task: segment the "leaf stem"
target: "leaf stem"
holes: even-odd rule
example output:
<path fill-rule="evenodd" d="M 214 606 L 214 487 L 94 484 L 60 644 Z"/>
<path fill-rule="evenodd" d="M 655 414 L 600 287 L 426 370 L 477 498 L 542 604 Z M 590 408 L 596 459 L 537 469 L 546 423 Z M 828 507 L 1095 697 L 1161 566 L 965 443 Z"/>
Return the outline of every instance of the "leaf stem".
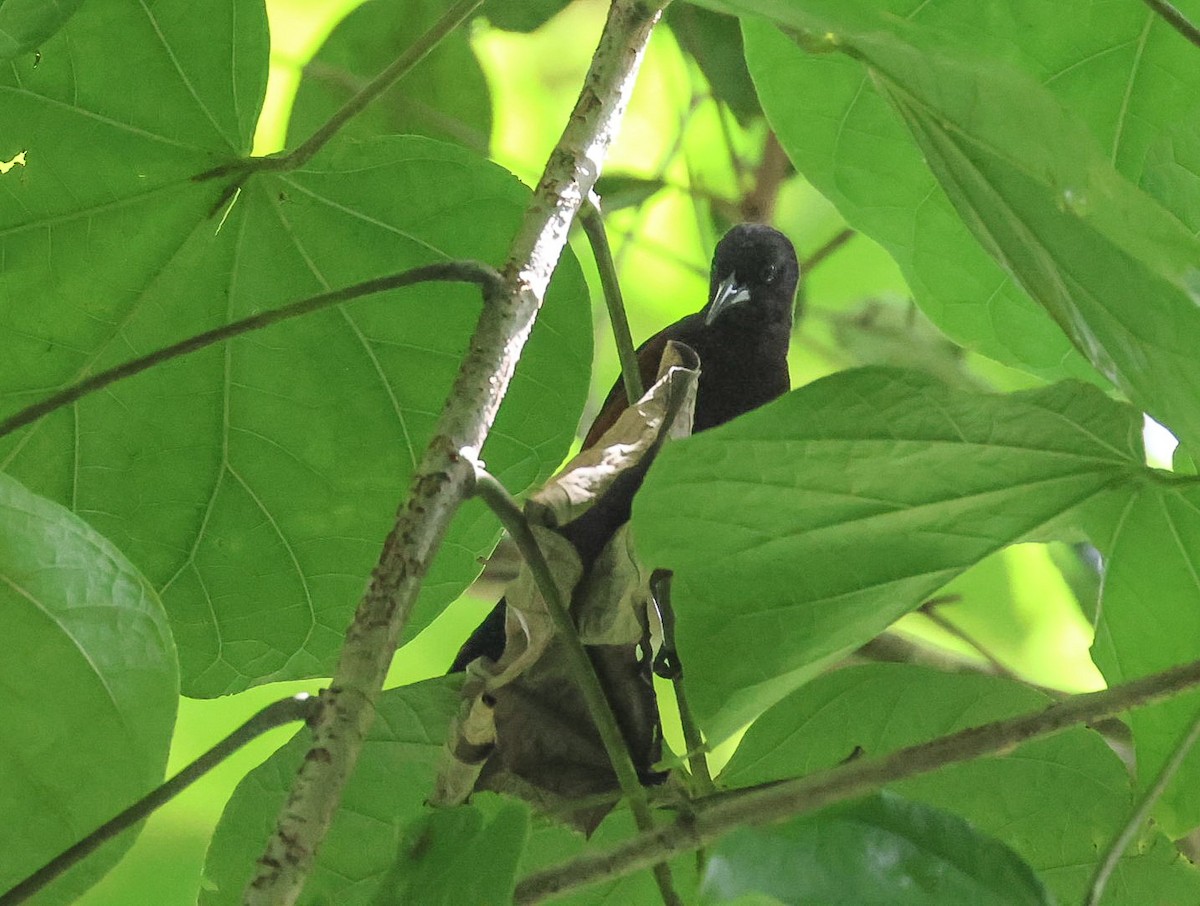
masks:
<path fill-rule="evenodd" d="M 1200 712 L 1196 717 L 1160 771 L 1153 784 L 1144 794 L 1122 829 L 1114 839 L 1092 876 L 1084 906 L 1099 906 L 1109 879 L 1126 850 L 1150 815 L 1153 808 L 1175 776 L 1200 736 Z"/>
<path fill-rule="evenodd" d="M 558 640 L 563 644 L 567 665 L 583 697 L 592 721 L 596 727 L 621 789 L 630 806 L 638 831 L 650 831 L 655 826 L 646 792 L 639 779 L 625 740 L 599 677 L 570 616 L 568 603 L 562 599 L 550 568 L 521 508 L 501 482 L 476 463 L 475 468 L 475 495 L 482 499 L 499 519 L 517 545 L 530 569 L 553 623 Z M 680 903 L 673 889 L 668 866 L 663 862 L 653 867 L 665 904 Z"/>
<path fill-rule="evenodd" d="M 452 261 L 422 266 L 398 273 L 361 282 L 348 287 L 323 293 L 212 329 L 101 372 L 69 386 L 39 402 L 22 409 L 0 422 L 0 437 L 5 436 L 60 408 L 124 379 L 166 362 L 245 334 L 272 326 L 281 322 L 364 296 L 429 281 L 468 282 L 493 290 L 502 283 L 499 273 L 486 264 L 472 261 Z"/>
<path fill-rule="evenodd" d="M 165 782 L 44 865 L 0 897 L 0 906 L 16 906 L 35 894 L 105 843 L 148 816 L 245 745 L 267 732 L 290 723 L 313 718 L 321 706 L 320 698 L 303 693 L 270 704 L 258 712 L 227 736 Z"/>
<path fill-rule="evenodd" d="M 1167 0 L 1143 0 L 1147 5 L 1186 39 L 1196 46 L 1200 48 L 1200 29 L 1187 18 L 1180 10 Z"/>
<path fill-rule="evenodd" d="M 1006 751 L 1031 740 L 1054 734 L 1077 724 L 1090 723 L 1157 702 L 1200 684 L 1200 660 L 1098 692 L 1076 695 L 1033 712 L 971 728 L 877 757 L 861 758 L 809 776 L 719 794 L 696 804 L 695 814 L 639 835 L 612 848 L 583 855 L 563 864 L 528 875 L 517 886 L 513 902 L 519 906 L 530 906 L 571 890 L 629 874 L 655 862 L 701 848 L 738 826 L 776 822 L 870 792 L 886 785 L 957 763 Z"/>
<path fill-rule="evenodd" d="M 603 220 L 599 199 L 594 192 L 589 194 L 580 211 L 580 221 L 590 243 L 599 274 L 621 368 L 621 373 L 629 404 L 634 405 L 645 393 L 616 270 Z"/>
<path fill-rule="evenodd" d="M 806 275 L 857 235 L 854 229 L 847 227 L 840 231 L 801 262 L 801 273 Z"/>

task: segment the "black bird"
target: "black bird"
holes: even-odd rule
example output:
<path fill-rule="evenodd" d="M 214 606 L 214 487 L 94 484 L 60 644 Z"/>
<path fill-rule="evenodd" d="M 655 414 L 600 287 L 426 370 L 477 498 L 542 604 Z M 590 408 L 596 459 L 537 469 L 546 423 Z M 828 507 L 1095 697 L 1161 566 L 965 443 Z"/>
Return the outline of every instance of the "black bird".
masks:
<path fill-rule="evenodd" d="M 661 330 L 638 348 L 637 355 L 643 386 L 652 384 L 668 340 L 683 342 L 698 354 L 701 366 L 692 433 L 718 426 L 785 393 L 790 387 L 787 354 L 793 321 L 793 306 L 800 270 L 792 243 L 780 232 L 763 224 L 742 224 L 731 229 L 717 245 L 712 263 L 708 301 L 702 309 Z M 581 551 L 586 570 L 600 547 L 629 517 L 632 498 L 648 466 L 648 461 L 629 480 L 614 486 L 596 506 L 561 530 Z M 505 604 L 501 601 L 461 648 L 449 672 L 458 672 L 478 656 L 500 657 L 504 649 Z M 583 441 L 583 449 L 593 446 L 629 405 L 623 383 L 617 379 Z M 597 527 L 597 519 L 609 524 Z"/>
<path fill-rule="evenodd" d="M 800 269 L 792 243 L 780 232 L 763 224 L 742 224 L 731 229 L 717 245 L 712 262 L 708 302 L 701 310 L 661 330 L 638 348 L 637 355 L 643 387 L 652 383 L 668 340 L 683 342 L 698 354 L 701 366 L 692 433 L 720 425 L 785 393 L 791 387 L 786 356 L 792 329 L 794 300 Z M 582 444 L 585 450 L 597 441 L 628 406 L 623 384 L 619 379 L 610 391 Z"/>

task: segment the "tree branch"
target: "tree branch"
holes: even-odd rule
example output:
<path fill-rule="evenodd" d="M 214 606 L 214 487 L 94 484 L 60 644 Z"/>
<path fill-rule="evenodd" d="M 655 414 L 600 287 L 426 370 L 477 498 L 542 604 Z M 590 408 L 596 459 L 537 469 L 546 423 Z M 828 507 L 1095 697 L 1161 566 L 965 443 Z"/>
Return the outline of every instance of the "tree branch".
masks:
<path fill-rule="evenodd" d="M 564 864 L 529 875 L 517 885 L 513 903 L 530 906 L 567 891 L 631 873 L 649 865 L 706 846 L 737 826 L 776 822 L 873 791 L 888 784 L 939 769 L 947 765 L 1005 752 L 1019 745 L 1082 723 L 1090 723 L 1167 698 L 1200 684 L 1200 660 L 1099 692 L 1077 695 L 1036 712 L 975 727 L 873 758 L 863 758 L 805 777 L 724 793 L 696 804 L 696 812 L 648 834 L 643 833 L 608 850 L 587 854 Z"/>
<path fill-rule="evenodd" d="M 412 70 L 444 39 L 461 25 L 464 20 L 482 4 L 483 0 L 459 0 L 393 62 L 347 101 L 311 136 L 291 152 L 263 157 L 244 158 L 217 166 L 195 177 L 195 181 L 203 181 L 238 174 L 243 178 L 249 173 L 259 171 L 283 171 L 295 169 L 304 165 L 350 120 Z"/>
<path fill-rule="evenodd" d="M 150 815 L 245 745 L 272 729 L 300 720 L 309 721 L 318 711 L 320 699 L 306 694 L 300 694 L 273 703 L 263 708 L 226 737 L 155 789 L 47 863 L 0 897 L 0 906 L 16 906 L 35 894 L 105 843 Z"/>
<path fill-rule="evenodd" d="M 600 278 L 621 368 L 621 374 L 629 404 L 633 406 L 644 393 L 640 371 L 613 259 L 598 198 L 590 193 L 580 212 L 580 221 L 591 246 Z"/>
<path fill-rule="evenodd" d="M 452 261 L 414 268 L 400 273 L 372 279 L 348 287 L 319 294 L 276 309 L 257 314 L 196 335 L 138 358 L 128 361 L 78 382 L 39 402 L 22 409 L 0 422 L 0 438 L 58 409 L 125 378 L 133 376 L 172 359 L 184 356 L 215 344 L 338 304 L 368 295 L 429 281 L 466 282 L 480 285 L 487 292 L 501 287 L 501 276 L 489 265 L 471 261 Z"/>
<path fill-rule="evenodd" d="M 1094 873 L 1083 906 L 1099 906 L 1109 879 L 1125 852 L 1149 817 L 1155 805 L 1170 784 L 1200 736 L 1200 714 L 1198 714 L 1162 768 L 1154 783 L 1144 794 L 1124 826 L 1114 839 Z"/>
<path fill-rule="evenodd" d="M 1167 0 L 1143 0 L 1147 5 L 1174 28 L 1181 35 L 1196 46 L 1200 48 L 1200 29 L 1188 19 L 1180 10 Z"/>
<path fill-rule="evenodd" d="M 289 906 L 298 898 L 341 800 L 342 791 L 358 759 L 390 661 L 431 560 L 455 511 L 473 488 L 473 463 L 479 456 L 565 243 L 571 222 L 594 183 L 628 101 L 644 49 L 664 3 L 614 0 L 600 42 L 573 112 L 541 178 L 512 243 L 500 290 L 488 293 L 477 328 L 429 444 L 351 624 L 322 711 L 314 722 L 313 739 L 244 897 L 247 906 Z"/>

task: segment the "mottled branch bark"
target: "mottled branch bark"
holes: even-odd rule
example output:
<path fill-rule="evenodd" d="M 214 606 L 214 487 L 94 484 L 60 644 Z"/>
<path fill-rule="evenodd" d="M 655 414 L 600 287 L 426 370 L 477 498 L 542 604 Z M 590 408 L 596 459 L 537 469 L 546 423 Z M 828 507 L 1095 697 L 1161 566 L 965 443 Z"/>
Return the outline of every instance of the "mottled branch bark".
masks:
<path fill-rule="evenodd" d="M 247 906 L 288 906 L 298 898 L 341 800 L 342 791 L 358 759 L 394 649 L 433 556 L 456 509 L 474 487 L 473 465 L 489 432 L 566 241 L 569 226 L 594 183 L 624 111 L 646 43 L 665 3 L 614 0 L 596 53 L 567 126 L 547 165 L 511 246 L 500 290 L 488 293 L 478 324 L 444 409 L 350 627 L 330 688 L 323 693 L 323 710 L 312 726 L 313 740 L 244 897 Z"/>

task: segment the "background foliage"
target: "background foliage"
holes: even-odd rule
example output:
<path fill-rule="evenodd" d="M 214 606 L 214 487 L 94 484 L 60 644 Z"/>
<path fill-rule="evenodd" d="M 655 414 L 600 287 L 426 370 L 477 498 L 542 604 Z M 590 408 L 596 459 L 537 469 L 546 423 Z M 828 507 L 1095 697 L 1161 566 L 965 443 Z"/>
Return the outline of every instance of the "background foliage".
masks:
<path fill-rule="evenodd" d="M 736 220 L 768 218 L 792 237 L 807 268 L 791 365 L 796 392 L 757 414 L 666 450 L 637 501 L 633 528 L 645 560 L 674 566 L 681 647 L 700 724 L 729 760 L 719 782 L 740 787 L 836 765 L 858 746 L 873 755 L 1045 703 L 1048 691 L 1093 689 L 1200 656 L 1200 502 L 1191 467 L 1200 433 L 1200 242 L 1200 53 L 1140 2 L 909 0 L 676 0 L 653 38 L 632 105 L 600 186 L 636 339 L 701 306 L 712 244 Z M 193 178 L 235 157 L 297 145 L 450 5 L 444 0 L 224 0 L 219 10 L 185 2 L 60 4 L 48 19 L 11 0 L 0 12 L 0 236 L 0 414 L 8 414 L 77 378 L 245 314 L 446 256 L 500 262 L 527 195 L 571 110 L 606 4 L 492 1 L 302 169 L 227 179 Z M 0 615 L 8 642 L 1 716 L 15 743 L 0 759 L 5 887 L 160 776 L 167 745 L 173 770 L 262 704 L 324 674 L 470 334 L 478 294 L 438 284 L 361 300 L 174 361 L 0 439 Z M 812 838 L 839 840 L 812 863 L 891 891 L 902 881 L 839 858 L 916 839 L 909 877 L 967 876 L 958 898 L 1021 889 L 1024 902 L 1077 901 L 1097 858 L 1200 707 L 1194 694 L 1132 715 L 1133 771 L 1088 728 L 898 785 L 885 796 L 767 831 L 741 831 L 716 849 L 696 896 L 716 904 L 762 888 L 774 852 L 810 851 Z M 383 713 L 312 888 L 341 902 L 371 902 L 376 886 L 411 883 L 405 847 L 418 835 L 451 867 L 465 839 L 496 854 L 491 888 L 580 850 L 582 842 L 493 797 L 445 817 L 421 818 L 421 797 L 454 696 L 436 677 L 491 601 L 467 591 L 498 530 L 480 507 L 463 509 L 424 589 Z M 248 749 L 58 887 L 63 902 L 132 850 L 80 903 L 233 903 L 300 751 L 282 730 Z M 484 457 L 514 492 L 552 473 L 617 371 L 588 254 L 565 257 Z M 1114 879 L 1107 903 L 1200 900 L 1200 880 L 1173 847 L 1200 825 L 1199 756 L 1190 758 Z M 935 672 L 915 664 L 868 664 L 822 673 L 888 628 L 894 637 L 984 668 L 978 647 L 1002 662 L 1005 677 Z M 636 875 L 594 893 L 640 903 L 653 889 Z M 629 833 L 620 814 L 598 831 L 598 843 Z"/>

